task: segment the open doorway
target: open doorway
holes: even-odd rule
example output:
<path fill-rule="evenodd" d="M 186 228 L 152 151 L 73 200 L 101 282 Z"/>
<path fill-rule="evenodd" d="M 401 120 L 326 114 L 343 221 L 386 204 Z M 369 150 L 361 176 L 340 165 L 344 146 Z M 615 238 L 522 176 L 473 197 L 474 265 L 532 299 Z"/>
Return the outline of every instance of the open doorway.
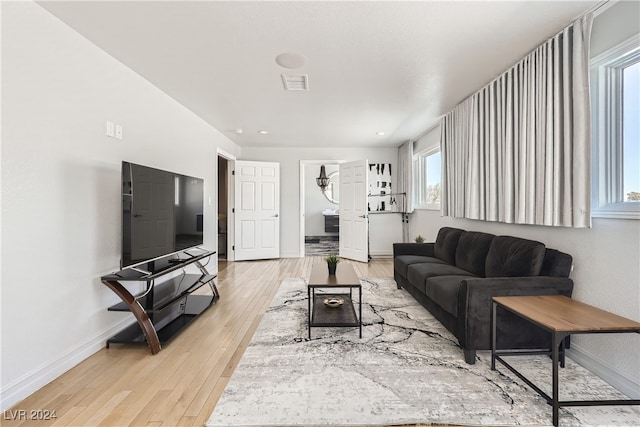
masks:
<path fill-rule="evenodd" d="M 302 161 L 301 168 L 301 201 L 301 256 L 339 254 L 339 161 L 334 160 L 330 161 L 310 160 Z M 328 179 L 327 188 L 323 191 L 318 185 L 316 179 L 319 175 L 323 165 Z"/>
<path fill-rule="evenodd" d="M 228 219 L 229 201 L 228 160 L 222 156 L 218 156 L 218 192 L 217 208 L 218 230 L 218 260 L 227 260 L 228 252 Z"/>

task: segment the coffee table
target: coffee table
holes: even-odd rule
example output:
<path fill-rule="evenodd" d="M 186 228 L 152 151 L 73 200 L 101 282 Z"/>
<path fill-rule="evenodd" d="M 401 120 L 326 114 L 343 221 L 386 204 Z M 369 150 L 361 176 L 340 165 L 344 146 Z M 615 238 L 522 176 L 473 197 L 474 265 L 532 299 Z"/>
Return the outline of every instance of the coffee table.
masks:
<path fill-rule="evenodd" d="M 312 266 L 308 287 L 308 335 L 310 340 L 312 327 L 359 327 L 359 335 L 362 339 L 362 289 L 360 281 L 351 264 L 344 262 L 337 264 L 336 275 L 329 275 L 327 264 L 316 264 Z M 330 307 L 324 304 L 324 298 L 337 298 L 342 299 L 343 303 L 334 307 Z M 358 289 L 358 315 L 356 315 L 353 299 L 353 289 Z M 350 293 L 334 293 L 335 289 L 348 289 Z M 330 290 L 326 293 L 316 293 L 317 289 Z"/>
<path fill-rule="evenodd" d="M 640 323 L 634 321 L 560 295 L 543 295 L 539 296 L 525 296 L 493 297 L 491 325 L 492 337 L 492 346 L 491 369 L 495 371 L 495 360 L 499 361 L 545 399 L 553 408 L 553 425 L 558 427 L 559 417 L 559 408 L 565 406 L 635 405 L 640 405 L 640 400 L 636 399 L 618 400 L 595 400 L 559 401 L 559 380 L 558 376 L 559 364 L 564 368 L 564 353 L 565 341 L 571 334 L 604 333 L 640 333 Z M 496 350 L 497 316 L 497 307 L 501 307 L 529 321 L 550 332 L 552 337 L 550 349 L 536 350 Z M 533 354 L 544 354 L 552 356 L 552 397 L 548 395 L 503 359 L 503 356 L 532 355 Z"/>

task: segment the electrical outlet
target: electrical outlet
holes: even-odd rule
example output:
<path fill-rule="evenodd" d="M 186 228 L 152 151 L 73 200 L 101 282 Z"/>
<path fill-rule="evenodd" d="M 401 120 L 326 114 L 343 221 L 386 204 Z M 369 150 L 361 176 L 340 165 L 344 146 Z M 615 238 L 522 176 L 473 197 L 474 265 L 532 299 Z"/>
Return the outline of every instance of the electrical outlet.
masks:
<path fill-rule="evenodd" d="M 110 137 L 114 137 L 115 135 L 115 126 L 114 122 L 107 120 L 106 123 L 106 136 Z"/>
<path fill-rule="evenodd" d="M 122 140 L 123 138 L 123 129 L 121 125 L 117 124 L 115 126 L 115 138 L 119 140 Z"/>

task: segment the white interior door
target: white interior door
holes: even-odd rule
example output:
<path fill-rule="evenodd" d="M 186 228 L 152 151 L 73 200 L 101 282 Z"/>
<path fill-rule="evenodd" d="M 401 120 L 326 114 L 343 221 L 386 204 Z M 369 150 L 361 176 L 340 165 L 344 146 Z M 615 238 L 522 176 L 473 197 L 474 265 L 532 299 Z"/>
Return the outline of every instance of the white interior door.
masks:
<path fill-rule="evenodd" d="M 279 163 L 235 160 L 235 214 L 234 218 L 235 240 L 234 260 L 245 260 L 278 258 L 280 253 L 279 244 L 279 231 L 280 227 L 279 208 L 280 199 L 279 194 L 280 181 L 279 168 Z"/>
<path fill-rule="evenodd" d="M 340 164 L 340 193 L 339 222 L 339 236 L 340 246 L 339 251 L 340 257 L 351 259 L 363 262 L 368 262 L 368 219 L 367 202 L 368 180 L 368 162 L 366 159 Z"/>

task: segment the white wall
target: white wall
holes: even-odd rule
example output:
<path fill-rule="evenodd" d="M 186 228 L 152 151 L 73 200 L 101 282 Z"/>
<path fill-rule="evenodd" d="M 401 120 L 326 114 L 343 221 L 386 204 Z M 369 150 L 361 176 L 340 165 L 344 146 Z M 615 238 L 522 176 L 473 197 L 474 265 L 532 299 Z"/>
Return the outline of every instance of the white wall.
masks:
<path fill-rule="evenodd" d="M 369 252 L 372 257 L 390 257 L 393 253 L 393 243 L 402 242 L 402 218 L 400 213 L 371 213 L 369 216 Z"/>
<path fill-rule="evenodd" d="M 105 340 L 133 318 L 130 314 L 107 312 L 106 308 L 117 301 L 117 297 L 98 280 L 100 276 L 118 269 L 120 254 L 120 163 L 124 160 L 205 178 L 205 247 L 216 248 L 216 148 L 238 155 L 239 149 L 220 133 L 135 73 L 92 44 L 35 3 L 27 2 L 2 2 L 2 280 L 1 378 L 2 410 L 6 409 L 104 346 Z M 105 137 L 105 120 L 111 120 L 124 126 L 124 141 Z"/>
<path fill-rule="evenodd" d="M 573 297 L 578 300 L 635 320 L 640 322 L 640 221 L 594 218 L 592 228 L 588 229 L 515 225 L 440 217 L 440 211 L 422 211 L 414 212 L 410 219 L 410 234 L 412 238 L 421 233 L 428 242 L 434 240 L 439 229 L 446 226 L 505 235 L 512 235 L 540 241 L 551 247 L 571 254 L 574 259 L 574 270 L 571 276 L 575 283 Z M 576 336 L 572 338 L 570 355 L 626 393 L 640 399 L 640 336 L 636 334 L 602 335 Z M 592 57 L 640 31 L 640 2 L 623 2 L 617 4 L 595 19 L 592 37 Z"/>
<path fill-rule="evenodd" d="M 242 160 L 271 161 L 280 163 L 281 183 L 281 257 L 300 257 L 300 251 L 300 160 L 343 160 L 348 161 L 362 159 L 366 159 L 370 162 L 389 163 L 397 164 L 397 148 L 339 148 L 335 147 L 303 148 L 277 148 L 245 147 L 242 151 Z M 383 250 L 387 255 L 392 253 L 392 243 L 401 239 L 402 235 L 400 231 L 397 237 L 388 235 L 388 231 L 385 227 L 395 228 L 397 221 L 399 230 L 401 230 L 400 214 L 378 215 L 383 218 L 376 222 L 379 226 L 370 228 L 371 254 L 380 255 Z M 376 230 L 381 230 L 385 233 L 380 236 L 376 235 Z M 395 171 L 394 167 L 394 182 L 396 182 Z"/>

